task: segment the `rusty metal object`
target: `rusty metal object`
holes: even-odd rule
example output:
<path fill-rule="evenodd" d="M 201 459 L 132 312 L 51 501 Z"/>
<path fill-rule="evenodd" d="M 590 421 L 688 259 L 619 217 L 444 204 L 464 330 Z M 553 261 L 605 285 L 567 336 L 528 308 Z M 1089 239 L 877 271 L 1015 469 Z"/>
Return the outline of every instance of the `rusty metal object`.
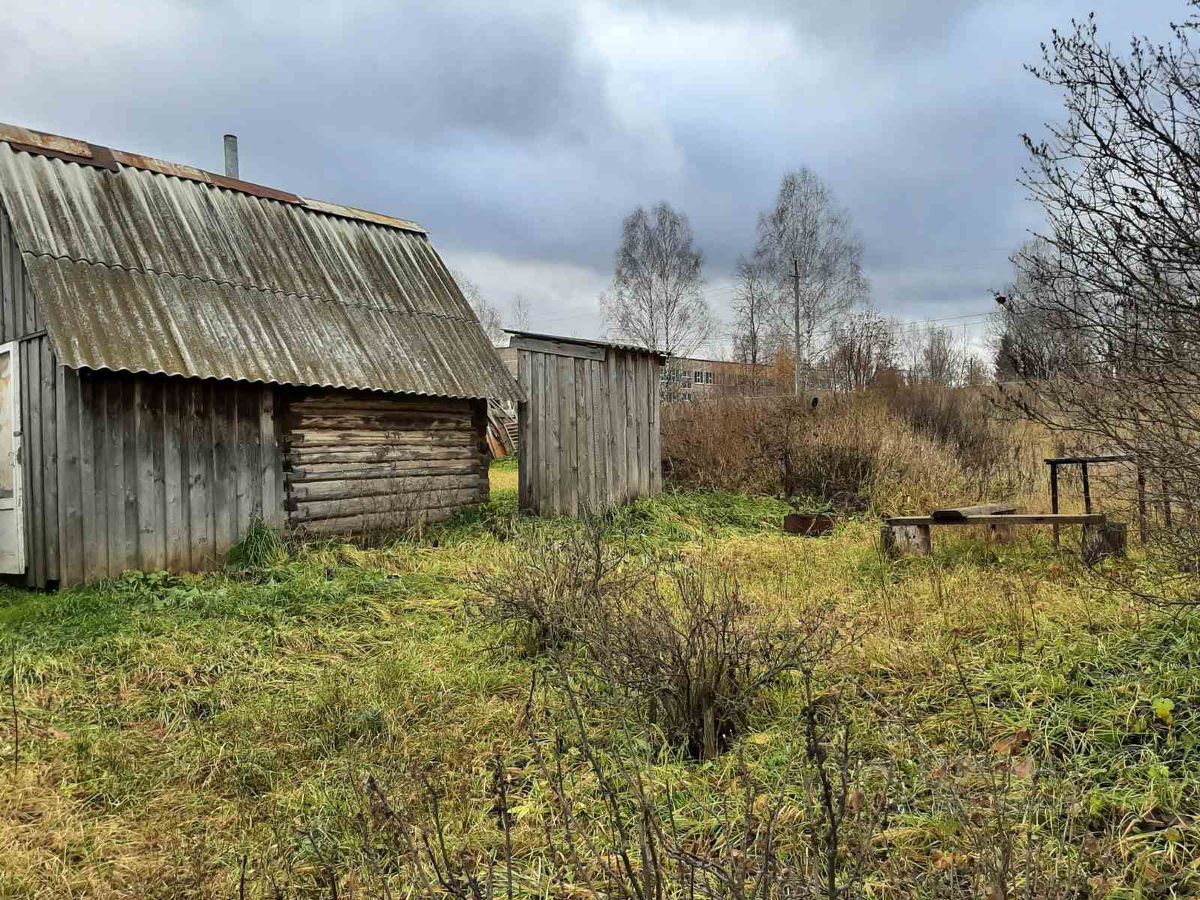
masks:
<path fill-rule="evenodd" d="M 786 533 L 812 537 L 825 536 L 832 532 L 835 525 L 835 520 L 832 516 L 825 514 L 790 513 L 784 516 L 783 529 Z"/>

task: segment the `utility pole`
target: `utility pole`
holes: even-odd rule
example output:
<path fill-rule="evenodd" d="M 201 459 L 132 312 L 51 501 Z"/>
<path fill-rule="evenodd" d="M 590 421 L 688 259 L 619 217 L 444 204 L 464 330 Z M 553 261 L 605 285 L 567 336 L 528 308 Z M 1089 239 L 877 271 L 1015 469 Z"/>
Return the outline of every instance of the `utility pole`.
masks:
<path fill-rule="evenodd" d="M 801 370 L 801 337 L 800 324 L 801 320 L 800 305 L 800 275 L 798 259 L 793 256 L 793 271 L 791 277 L 793 281 L 794 313 L 794 395 L 801 395 L 803 378 Z"/>

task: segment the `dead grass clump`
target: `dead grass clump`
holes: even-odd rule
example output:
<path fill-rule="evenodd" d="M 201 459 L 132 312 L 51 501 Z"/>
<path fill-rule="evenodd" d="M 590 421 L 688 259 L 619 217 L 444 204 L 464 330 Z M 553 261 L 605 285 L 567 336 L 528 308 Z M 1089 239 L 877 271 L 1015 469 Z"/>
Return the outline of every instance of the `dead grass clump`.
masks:
<path fill-rule="evenodd" d="M 953 445 L 922 433 L 890 407 L 886 395 L 869 392 L 823 398 L 816 407 L 795 398 L 725 400 L 668 406 L 663 414 L 663 444 L 672 482 L 689 487 L 817 499 L 843 510 L 874 509 L 888 514 L 913 510 L 971 494 L 971 480 Z"/>

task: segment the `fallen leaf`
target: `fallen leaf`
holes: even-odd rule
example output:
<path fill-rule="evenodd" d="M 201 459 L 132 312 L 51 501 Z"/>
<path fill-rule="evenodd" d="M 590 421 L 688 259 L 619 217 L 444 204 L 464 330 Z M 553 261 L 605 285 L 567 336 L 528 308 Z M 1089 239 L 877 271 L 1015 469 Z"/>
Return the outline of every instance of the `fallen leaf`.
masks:
<path fill-rule="evenodd" d="M 1032 733 L 1027 729 L 1021 729 L 1011 735 L 1000 740 L 992 748 L 994 753 L 1002 755 L 1013 755 L 1021 750 L 1029 743 L 1032 738 Z"/>

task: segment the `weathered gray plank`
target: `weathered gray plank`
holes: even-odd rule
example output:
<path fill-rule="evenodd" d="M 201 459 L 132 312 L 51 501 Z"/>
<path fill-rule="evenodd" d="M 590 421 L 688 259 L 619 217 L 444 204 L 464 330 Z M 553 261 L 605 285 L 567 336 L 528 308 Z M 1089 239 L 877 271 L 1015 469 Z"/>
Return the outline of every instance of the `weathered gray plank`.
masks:
<path fill-rule="evenodd" d="M 215 562 L 213 502 L 211 490 L 213 461 L 212 428 L 213 402 L 213 385 L 206 382 L 188 382 L 186 394 L 186 428 L 188 479 L 189 550 L 190 566 L 195 569 L 208 569 Z"/>
<path fill-rule="evenodd" d="M 124 446 L 125 436 L 125 409 L 124 405 L 125 385 L 123 380 L 105 379 L 105 456 L 107 472 L 106 515 L 108 538 L 108 577 L 115 577 L 125 570 L 127 563 L 127 534 L 126 517 L 128 488 L 125 479 L 126 462 Z"/>
<path fill-rule="evenodd" d="M 61 542 L 60 575 L 62 582 L 69 585 L 83 582 L 85 569 L 82 507 L 82 484 L 80 472 L 80 389 L 79 376 L 76 371 L 60 368 L 58 375 L 57 437 L 61 452 L 59 459 L 59 479 L 60 485 L 58 509 L 59 524 L 62 534 Z"/>
<path fill-rule="evenodd" d="M 542 502 L 542 509 L 551 514 L 561 514 L 563 506 L 562 461 L 560 438 L 561 428 L 559 414 L 559 386 L 557 371 L 556 357 L 542 354 L 545 383 L 544 391 L 545 401 L 543 414 L 546 425 L 546 449 L 544 455 L 544 482 L 548 495 Z"/>
<path fill-rule="evenodd" d="M 596 346 L 584 345 L 548 339 L 513 337 L 510 342 L 509 346 L 520 351 L 527 351 L 557 357 L 598 360 L 604 359 L 605 353 L 605 348 Z"/>
<path fill-rule="evenodd" d="M 166 568 L 165 504 L 164 489 L 162 401 L 162 387 L 159 381 L 138 377 L 134 382 L 136 435 L 139 553 L 139 567 L 149 571 L 158 571 Z"/>
<path fill-rule="evenodd" d="M 97 454 L 96 441 L 96 406 L 104 403 L 104 384 L 95 378 L 79 377 L 79 494 L 81 550 L 83 555 L 83 581 L 96 581 L 108 575 L 108 534 L 104 528 L 103 513 L 97 504 L 103 504 L 103 494 L 97 490 L 96 482 L 97 468 L 103 480 L 103 454 Z"/>
<path fill-rule="evenodd" d="M 237 407 L 236 457 L 237 467 L 237 509 L 236 540 L 245 535 L 252 520 L 261 514 L 261 471 L 258 451 L 260 428 L 260 407 L 257 396 L 258 386 L 238 384 L 234 387 Z"/>
<path fill-rule="evenodd" d="M 25 436 L 29 492 L 26 496 L 27 519 L 32 520 L 32 540 L 28 546 L 27 558 L 31 565 L 31 574 L 35 584 L 44 585 L 47 581 L 46 558 L 46 515 L 44 511 L 45 498 L 44 437 L 47 421 L 43 414 L 41 356 L 36 347 L 36 341 L 20 343 L 17 355 L 24 367 L 21 380 L 23 393 L 27 401 L 32 426 Z"/>
<path fill-rule="evenodd" d="M 275 389 L 264 385 L 259 391 L 259 426 L 257 442 L 260 492 L 261 496 L 259 513 L 270 528 L 281 524 L 283 503 L 280 478 L 281 466 L 275 432 Z"/>
<path fill-rule="evenodd" d="M 658 496 L 662 491 L 661 417 L 661 383 L 660 379 L 661 365 L 655 357 L 647 357 L 648 376 L 647 397 L 649 413 L 648 431 L 649 445 L 649 490 L 651 496 Z"/>
<path fill-rule="evenodd" d="M 576 506 L 578 515 L 586 515 L 592 513 L 591 479 L 592 475 L 590 437 L 590 411 L 588 391 L 587 367 L 589 359 L 574 359 L 572 363 L 572 375 L 575 387 L 571 423 L 575 433 L 574 447 L 576 458 Z"/>
<path fill-rule="evenodd" d="M 163 468 L 163 482 L 165 521 L 166 564 L 169 569 L 178 571 L 190 569 L 189 496 L 185 488 L 187 482 L 184 429 L 181 395 L 183 388 L 182 380 L 173 378 L 165 381 L 162 386 Z"/>
<path fill-rule="evenodd" d="M 568 357 L 554 357 L 557 371 L 558 393 L 559 451 L 561 455 L 560 470 L 561 474 L 562 500 L 558 513 L 573 516 L 578 514 L 578 461 L 575 428 L 574 360 Z"/>
<path fill-rule="evenodd" d="M 46 578 L 51 581 L 60 580 L 60 532 L 58 520 L 58 493 L 59 495 L 56 385 L 58 366 L 47 337 L 43 336 L 31 342 L 40 357 L 42 404 L 42 430 L 44 437 L 42 468 L 44 528 Z"/>
<path fill-rule="evenodd" d="M 213 458 L 213 476 L 210 486 L 213 507 L 214 529 L 214 542 L 212 550 L 215 560 L 219 561 L 235 543 L 237 531 L 237 456 L 234 441 L 237 431 L 237 415 L 236 396 L 231 386 L 224 384 L 214 385 L 212 398 L 211 435 Z"/>
<path fill-rule="evenodd" d="M 532 482 L 530 475 L 530 460 L 536 458 L 536 444 L 532 436 L 534 431 L 530 415 L 531 404 L 527 401 L 520 401 L 517 406 L 518 432 L 518 491 L 519 509 L 528 510 L 535 508 L 531 502 Z M 531 396 L 531 354 L 527 351 L 520 351 L 518 355 L 518 383 L 526 397 Z"/>

